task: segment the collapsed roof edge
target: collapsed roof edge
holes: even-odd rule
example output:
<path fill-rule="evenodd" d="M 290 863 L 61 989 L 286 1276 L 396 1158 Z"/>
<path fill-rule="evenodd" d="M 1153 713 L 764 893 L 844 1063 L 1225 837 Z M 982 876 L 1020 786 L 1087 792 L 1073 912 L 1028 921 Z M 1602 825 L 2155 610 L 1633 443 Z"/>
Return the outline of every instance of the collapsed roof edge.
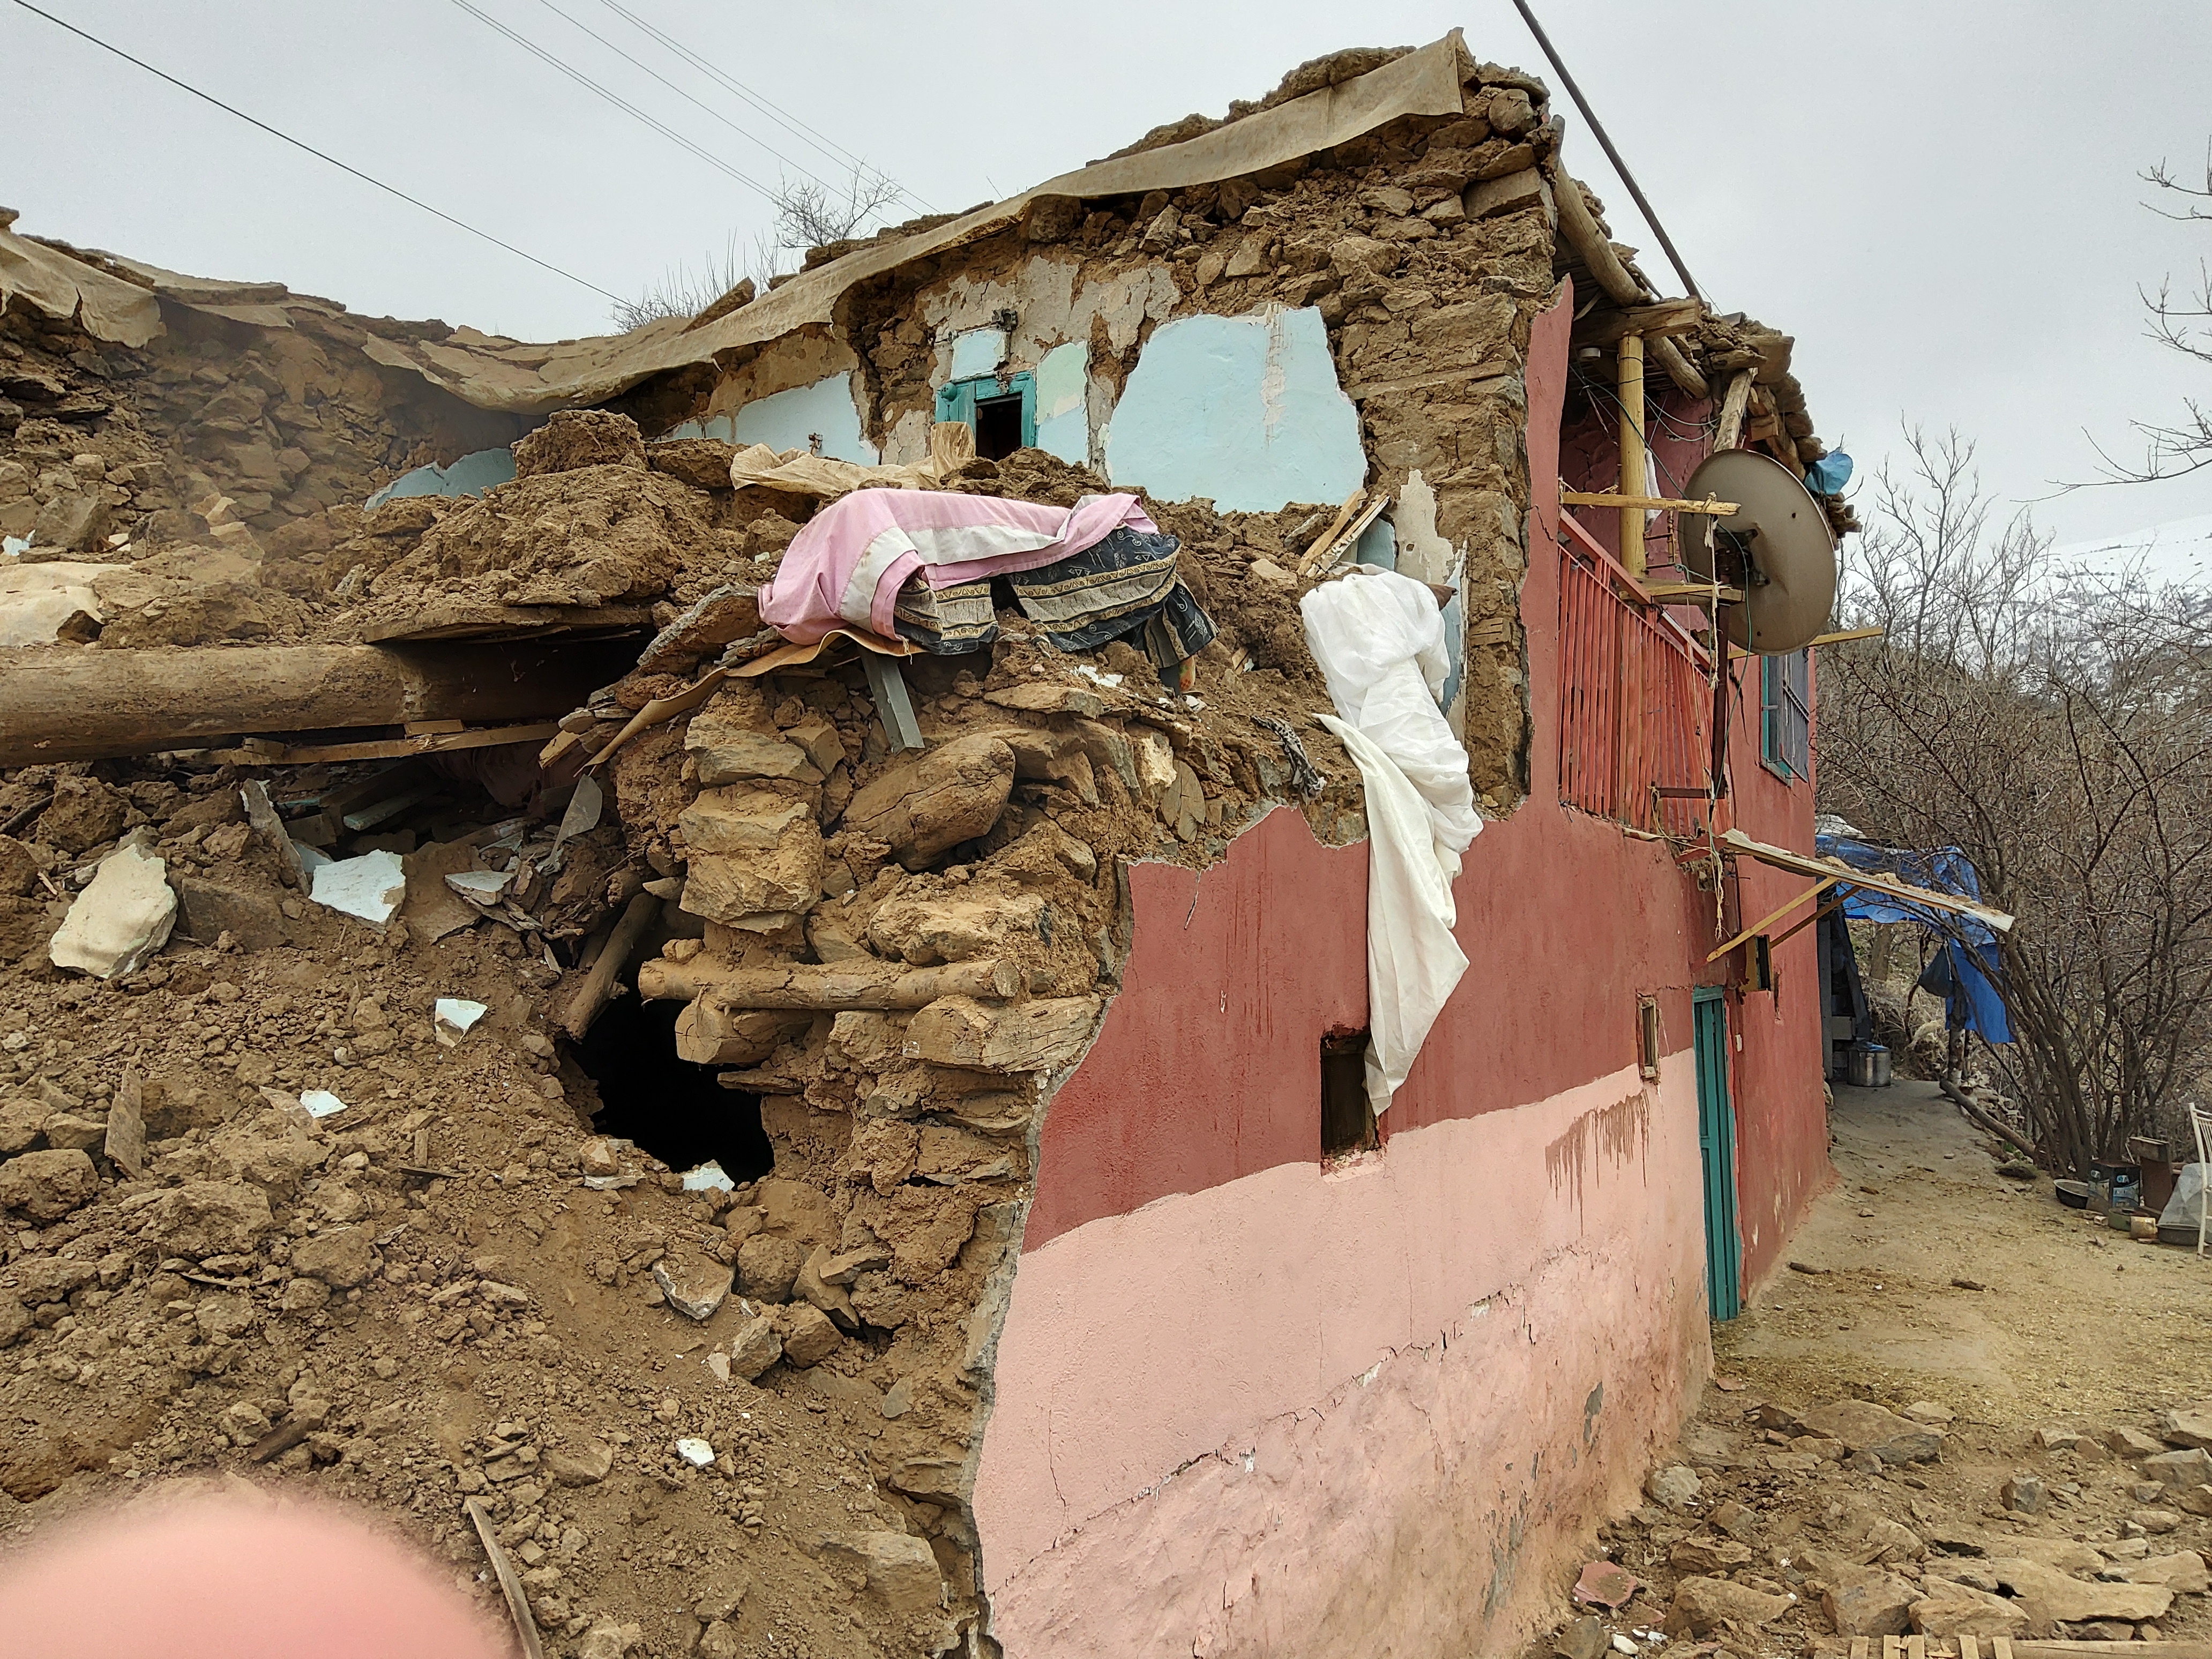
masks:
<path fill-rule="evenodd" d="M 1016 222 L 1031 200 L 1056 195 L 1092 198 L 1177 189 L 1239 177 L 1322 153 L 1407 116 L 1448 117 L 1462 113 L 1462 80 L 1476 67 L 1457 30 L 1366 73 L 1239 118 L 1184 142 L 1108 159 L 1054 178 L 914 235 L 861 247 L 795 277 L 702 328 L 680 317 L 661 319 L 625 335 L 587 337 L 547 347 L 500 341 L 464 329 L 440 342 L 372 337 L 363 345 L 379 363 L 416 374 L 477 408 L 524 415 L 607 399 L 656 374 L 711 362 L 718 354 L 771 341 L 811 325 L 829 325 L 838 301 L 852 287 L 912 262 L 994 234 Z M 74 315 L 81 301 L 88 332 L 135 347 L 160 331 L 159 299 L 276 326 L 288 305 L 329 306 L 301 296 L 271 297 L 269 286 L 182 278 L 144 266 L 151 292 L 43 244 L 0 228 L 0 305 L 18 295 L 52 316 Z M 248 317 L 215 304 L 234 290 L 252 307 Z"/>

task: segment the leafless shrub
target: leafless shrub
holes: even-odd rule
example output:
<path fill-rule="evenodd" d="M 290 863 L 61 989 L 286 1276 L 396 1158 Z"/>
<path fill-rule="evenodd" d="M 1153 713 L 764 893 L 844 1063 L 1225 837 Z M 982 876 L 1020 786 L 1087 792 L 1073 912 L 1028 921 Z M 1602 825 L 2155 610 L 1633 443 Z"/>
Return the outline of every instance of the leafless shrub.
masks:
<path fill-rule="evenodd" d="M 2027 516 L 1995 524 L 1965 441 L 1908 431 L 1909 474 L 1877 477 L 1871 523 L 1848 558 L 1840 611 L 1846 626 L 1882 626 L 1887 635 L 1822 653 L 1816 748 L 1822 804 L 1891 845 L 1960 848 L 1975 863 L 1991 901 L 2019 917 L 2001 946 L 2004 997 L 2017 1041 L 2000 1058 L 2035 1126 L 2046 1163 L 2064 1170 L 2122 1152 L 2129 1134 L 2151 1133 L 2200 1073 L 2212 1020 L 2212 705 L 2208 705 L 2203 611 L 2183 592 L 2149 588 L 2139 573 L 2059 572 Z"/>
<path fill-rule="evenodd" d="M 898 185 L 881 174 L 857 166 L 842 192 L 814 179 L 781 179 L 773 198 L 775 214 L 772 230 L 757 232 L 743 249 L 732 231 L 719 257 L 710 252 L 696 272 L 687 264 L 672 267 L 653 287 L 612 308 L 617 330 L 624 333 L 667 317 L 694 318 L 744 280 L 751 280 L 757 292 L 764 292 L 794 264 L 789 256 L 853 236 L 900 196 Z"/>

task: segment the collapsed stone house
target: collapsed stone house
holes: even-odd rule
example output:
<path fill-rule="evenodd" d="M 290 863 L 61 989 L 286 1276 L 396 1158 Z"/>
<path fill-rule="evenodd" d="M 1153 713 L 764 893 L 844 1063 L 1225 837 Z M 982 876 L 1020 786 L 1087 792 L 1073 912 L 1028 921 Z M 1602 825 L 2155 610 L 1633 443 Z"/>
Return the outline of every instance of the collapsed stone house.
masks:
<path fill-rule="evenodd" d="M 1721 837 L 1811 852 L 1811 787 L 1772 675 L 1643 584 L 1669 562 L 1668 525 L 1559 499 L 1622 485 L 1623 356 L 1638 356 L 1660 495 L 1713 448 L 1756 445 L 1799 472 L 1821 456 L 1784 334 L 1656 291 L 1561 161 L 1567 126 L 1540 80 L 1472 58 L 1459 39 L 1316 60 L 1223 121 L 1194 117 L 1011 200 L 811 252 L 799 276 L 618 338 L 532 345 L 40 241 L 0 225 L 0 513 L 10 658 L 0 678 L 0 933 L 26 1011 L 6 1037 L 8 1287 L 23 1302 L 0 1485 L 31 1516 L 117 1470 L 269 1460 L 339 1471 L 462 1559 L 458 1496 L 483 1493 L 507 1546 L 536 1551 L 531 1617 L 585 1648 L 635 1621 L 652 1651 L 1316 1652 L 1389 1628 L 1404 1650 L 1502 1651 L 1550 1618 L 1565 1571 L 1684 1418 L 1710 1360 L 1706 1322 L 1767 1273 L 1827 1168 L 1812 939 L 1777 936 L 1763 983 L 1726 943 L 1801 883 Z M 1178 678 L 1127 640 L 1070 653 L 1002 599 L 987 648 L 903 656 L 777 639 L 755 600 L 805 523 L 859 481 L 1068 506 L 1105 489 L 1136 491 L 1217 632 Z M 1453 650 L 1447 712 L 1487 822 L 1454 890 L 1468 973 L 1380 1121 L 1345 1086 L 1369 1024 L 1366 805 L 1298 610 L 1335 551 L 1437 586 Z M 53 935 L 115 859 L 158 866 L 176 916 L 108 979 L 57 970 Z M 113 1338 L 178 1401 L 231 1388 L 218 1431 L 139 1403 L 86 1416 L 93 1334 L 170 1309 L 174 1351 Z M 454 1406 L 495 1362 L 604 1349 L 557 1386 L 570 1437 Z M 645 1555 L 599 1577 L 568 1540 L 645 1522 L 659 1492 L 686 1515 L 716 1589 Z M 321 860 L 391 860 L 390 918 L 368 925 L 313 902 Z M 479 1031 L 434 1025 L 429 994 L 466 980 L 490 1014 Z M 301 1110 L 313 1088 L 391 1101 L 372 1126 Z M 623 1436 L 572 1424 L 590 1400 L 644 1413 Z M 650 1391 L 619 1374 L 638 1322 L 657 1358 Z"/>

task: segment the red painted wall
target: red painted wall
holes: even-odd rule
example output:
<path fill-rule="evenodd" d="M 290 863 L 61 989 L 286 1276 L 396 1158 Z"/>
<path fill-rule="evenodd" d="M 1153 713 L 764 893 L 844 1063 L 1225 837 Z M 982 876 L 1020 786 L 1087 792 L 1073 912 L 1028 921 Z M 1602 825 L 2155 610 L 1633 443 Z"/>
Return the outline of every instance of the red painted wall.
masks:
<path fill-rule="evenodd" d="M 1170 1194 L 1203 1190 L 1287 1162 L 1318 1162 L 1321 1037 L 1365 1025 L 1365 847 L 1322 848 L 1296 812 L 1280 808 L 1240 843 L 1238 860 L 1203 873 L 1152 864 L 1130 870 L 1135 944 L 1098 1042 L 1048 1111 L 1024 1249 Z M 1558 805 L 1558 575 L 1556 489 L 1571 295 L 1537 323 L 1528 351 L 1528 453 L 1534 490 L 1529 570 L 1521 598 L 1531 693 L 1530 796 L 1510 817 L 1487 824 L 1462 861 L 1456 933 L 1471 964 L 1386 1119 L 1385 1133 L 1541 1100 L 1634 1063 L 1638 996 L 1657 995 L 1670 1052 L 1690 1046 L 1689 988 L 1723 981 L 1728 965 L 1704 963 L 1715 939 L 1711 897 L 1677 869 L 1671 849 Z M 1734 1080 L 1747 1287 L 1772 1269 L 1790 1227 L 1828 1176 L 1812 932 L 1808 928 L 1778 953 L 1778 994 L 1730 999 L 1730 1029 L 1743 1036 Z M 1735 747 L 1736 823 L 1758 838 L 1811 850 L 1810 787 L 1787 785 L 1757 764 L 1756 672 Z M 1802 882 L 1747 864 L 1741 903 L 1755 919 Z"/>

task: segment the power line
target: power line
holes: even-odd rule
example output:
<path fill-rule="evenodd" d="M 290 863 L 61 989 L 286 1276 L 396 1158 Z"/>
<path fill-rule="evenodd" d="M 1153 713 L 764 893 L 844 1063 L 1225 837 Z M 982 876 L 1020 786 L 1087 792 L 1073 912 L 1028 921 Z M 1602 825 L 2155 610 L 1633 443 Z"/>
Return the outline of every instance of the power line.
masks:
<path fill-rule="evenodd" d="M 830 190 L 836 188 L 801 164 L 775 149 L 763 140 L 627 52 L 550 0 L 539 0 L 540 4 L 655 81 L 786 165 Z"/>
<path fill-rule="evenodd" d="M 24 0 L 13 0 L 21 8 L 169 84 L 461 230 L 619 304 L 623 297 L 501 240 L 284 132 Z"/>
<path fill-rule="evenodd" d="M 611 105 L 617 107 L 701 160 L 759 194 L 771 204 L 777 203 L 776 192 L 730 165 L 483 10 L 467 0 L 452 0 L 456 6 Z"/>
<path fill-rule="evenodd" d="M 726 74 L 697 53 L 614 0 L 601 2 L 641 31 L 784 128 L 825 155 L 864 173 L 872 172 L 894 187 L 901 197 L 927 211 L 936 211 L 931 204 L 850 151 Z"/>

